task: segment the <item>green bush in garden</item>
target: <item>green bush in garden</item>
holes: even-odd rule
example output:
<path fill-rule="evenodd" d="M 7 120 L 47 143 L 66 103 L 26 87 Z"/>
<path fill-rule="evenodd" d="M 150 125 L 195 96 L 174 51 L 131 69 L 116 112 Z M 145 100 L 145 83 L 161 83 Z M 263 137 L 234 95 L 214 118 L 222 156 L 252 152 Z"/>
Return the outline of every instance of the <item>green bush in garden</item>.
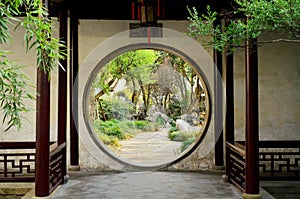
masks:
<path fill-rule="evenodd" d="M 119 140 L 123 140 L 132 138 L 134 134 L 136 134 L 145 131 L 154 131 L 158 130 L 157 125 L 145 120 L 135 121 L 126 120 L 120 121 L 116 119 L 112 119 L 110 120 L 105 121 L 99 120 L 95 121 L 94 126 L 95 132 L 96 132 L 99 139 L 106 145 L 108 145 L 108 147 L 112 149 L 116 149 L 120 147 L 120 145 Z"/>
<path fill-rule="evenodd" d="M 193 137 L 189 138 L 184 141 L 183 142 L 181 148 L 181 152 L 183 152 L 185 150 L 195 141 L 196 137 Z"/>
<path fill-rule="evenodd" d="M 160 126 L 156 123 L 154 123 L 148 122 L 143 128 L 144 131 L 151 132 L 158 131 Z"/>
<path fill-rule="evenodd" d="M 100 132 L 96 133 L 98 134 L 98 138 L 106 145 L 112 150 L 115 150 L 121 147 L 120 143 L 119 142 L 118 138 L 114 137 L 115 136 L 110 136 L 106 134 Z"/>
<path fill-rule="evenodd" d="M 168 136 L 171 141 L 175 141 L 182 142 L 181 151 L 182 152 L 190 146 L 194 141 L 198 135 L 199 133 L 197 131 L 193 132 L 188 132 L 178 131 L 175 127 L 171 127 L 171 128 L 168 133 Z"/>
<path fill-rule="evenodd" d="M 177 131 L 173 131 L 175 130 L 172 128 L 170 129 L 173 129 L 173 130 L 169 131 L 169 135 L 168 135 L 170 140 L 175 141 L 183 142 L 184 141 L 190 138 L 196 137 L 198 134 L 198 132 L 189 132 Z"/>
<path fill-rule="evenodd" d="M 112 119 L 114 120 L 110 120 L 103 122 L 105 121 L 99 121 L 99 122 L 95 124 L 95 128 L 100 132 L 109 136 L 112 136 L 122 140 L 125 139 L 131 138 L 132 136 L 131 134 L 124 132 L 120 125 L 118 120 Z"/>
<path fill-rule="evenodd" d="M 146 131 L 154 131 L 158 130 L 158 128 L 157 124 L 151 122 L 146 120 L 136 120 L 138 121 L 134 121 L 134 124 L 136 128 Z"/>

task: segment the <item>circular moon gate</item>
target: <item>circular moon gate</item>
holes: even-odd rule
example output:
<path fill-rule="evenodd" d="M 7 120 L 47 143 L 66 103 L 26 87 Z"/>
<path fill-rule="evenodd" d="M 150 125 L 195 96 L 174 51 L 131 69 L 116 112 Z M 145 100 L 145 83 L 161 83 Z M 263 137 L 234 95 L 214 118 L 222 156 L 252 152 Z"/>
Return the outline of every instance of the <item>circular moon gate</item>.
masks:
<path fill-rule="evenodd" d="M 155 37 L 151 38 L 131 37 L 129 31 L 125 31 L 107 39 L 94 48 L 81 65 L 75 85 L 78 93 L 73 95 L 73 113 L 78 114 L 73 117 L 79 120 L 75 121 L 80 137 L 80 141 L 84 146 L 88 154 L 88 164 L 92 164 L 97 167 L 107 167 L 111 169 L 122 170 L 150 170 L 163 168 L 178 162 L 188 156 L 196 149 L 201 149 L 200 157 L 208 154 L 214 146 L 212 136 L 206 136 L 207 133 L 212 134 L 211 116 L 213 116 L 212 110 L 213 106 L 210 100 L 213 94 L 211 89 L 214 82 L 214 64 L 209 54 L 195 41 L 181 33 L 169 29 L 161 28 L 151 28 L 153 32 L 161 31 L 163 33 L 162 37 Z M 171 53 L 181 58 L 186 62 L 190 64 L 203 81 L 205 85 L 207 102 L 208 108 L 202 134 L 196 140 L 196 144 L 194 144 L 187 150 L 181 154 L 174 160 L 157 165 L 144 166 L 129 163 L 117 157 L 97 138 L 88 115 L 88 97 L 90 88 L 93 80 L 101 68 L 114 58 L 128 51 L 136 50 L 139 49 L 150 49 L 166 51 Z M 209 145 L 205 147 L 199 147 L 198 145 L 203 142 Z M 221 133 L 222 124 L 220 124 L 220 131 Z M 142 27 L 141 31 L 146 32 Z"/>

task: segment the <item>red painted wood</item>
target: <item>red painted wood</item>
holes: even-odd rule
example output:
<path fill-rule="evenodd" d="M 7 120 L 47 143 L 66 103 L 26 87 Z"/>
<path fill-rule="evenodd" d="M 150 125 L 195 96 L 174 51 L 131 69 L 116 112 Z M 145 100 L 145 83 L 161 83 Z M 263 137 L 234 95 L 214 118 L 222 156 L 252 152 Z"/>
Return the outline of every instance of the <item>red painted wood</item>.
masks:
<path fill-rule="evenodd" d="M 259 119 L 258 108 L 258 59 L 256 39 L 246 41 L 246 50 L 245 54 L 246 62 L 246 137 L 246 194 L 259 194 L 259 148 L 258 144 L 259 138 L 259 132 L 258 123 Z"/>
<path fill-rule="evenodd" d="M 36 168 L 35 191 L 35 195 L 38 197 L 48 196 L 49 192 L 49 160 L 50 128 L 50 83 L 48 80 L 48 73 L 46 73 L 39 66 L 37 74 L 37 105 L 36 120 Z"/>
<path fill-rule="evenodd" d="M 77 105 L 77 97 L 74 97 L 74 102 L 73 99 L 73 95 L 77 96 L 76 83 L 76 79 L 78 72 L 78 26 L 79 20 L 78 22 L 76 6 L 75 4 L 71 9 L 70 13 L 70 47 L 71 51 L 70 60 L 71 65 L 69 71 L 70 69 L 69 75 L 70 73 L 70 118 L 71 116 L 70 125 L 70 162 L 71 166 L 78 166 L 79 164 L 79 138 L 77 129 L 75 123 L 77 120 L 77 110 L 73 110 L 73 104 Z"/>
<path fill-rule="evenodd" d="M 57 133 L 58 145 L 60 145 L 66 142 L 67 126 L 67 72 L 68 70 L 67 59 L 63 59 L 65 60 L 60 60 L 62 67 L 59 68 L 58 93 L 58 131 Z M 68 38 L 68 32 L 67 28 L 68 26 L 67 11 L 65 2 L 61 2 L 59 8 L 59 24 L 60 22 L 59 31 L 59 37 L 62 42 L 63 40 L 63 43 L 67 44 Z M 66 156 L 66 150 L 65 147 L 62 151 L 63 156 L 62 165 L 62 176 L 65 176 L 67 171 Z M 59 50 L 61 50 L 66 52 L 68 50 L 63 48 Z"/>
<path fill-rule="evenodd" d="M 226 57 L 226 104 L 225 133 L 225 139 L 226 143 L 234 144 L 232 143 L 234 143 L 234 71 L 233 54 L 228 54 Z M 230 176 L 230 170 L 232 166 L 230 160 L 230 150 L 227 146 L 226 149 L 226 156 L 225 154 L 226 160 L 226 166 L 225 170 L 227 176 Z"/>
<path fill-rule="evenodd" d="M 215 166 L 224 166 L 224 151 L 223 147 L 224 147 L 223 141 L 224 143 L 223 132 L 223 98 L 224 92 L 223 94 L 222 75 L 222 53 L 215 50 L 214 51 L 214 55 L 213 53 L 215 67 L 214 76 L 215 81 L 214 84 L 214 97 L 215 107 L 214 111 L 215 117 L 214 116 L 215 122 L 214 120 L 215 132 Z"/>

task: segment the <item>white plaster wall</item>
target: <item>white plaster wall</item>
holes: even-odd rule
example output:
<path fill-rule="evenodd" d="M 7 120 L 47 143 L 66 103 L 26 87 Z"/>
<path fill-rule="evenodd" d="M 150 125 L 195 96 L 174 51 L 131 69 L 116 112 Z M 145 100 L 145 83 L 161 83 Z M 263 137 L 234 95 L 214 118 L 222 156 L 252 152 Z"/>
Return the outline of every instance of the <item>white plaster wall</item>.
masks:
<path fill-rule="evenodd" d="M 258 49 L 258 56 L 259 64 L 258 68 L 259 78 L 259 126 L 260 140 L 300 140 L 300 62 L 299 58 L 300 54 L 300 45 L 296 43 L 289 43 L 282 42 L 278 43 L 262 44 Z M 236 140 L 244 140 L 245 124 L 245 77 L 244 52 L 242 51 L 236 52 L 234 58 L 235 64 L 234 68 L 235 82 L 235 118 Z M 276 34 L 271 34 L 269 33 L 262 36 L 258 41 L 269 40 L 276 38 Z"/>
<path fill-rule="evenodd" d="M 31 95 L 36 96 L 36 54 L 34 49 L 27 52 L 25 46 L 23 39 L 25 31 L 21 28 L 19 28 L 14 31 L 15 25 L 10 25 L 9 27 L 12 33 L 12 37 L 6 45 L 1 45 L 1 48 L 13 53 L 7 54 L 9 59 L 17 62 L 21 65 L 28 66 L 23 69 L 24 74 L 29 78 L 29 84 L 32 84 L 33 88 L 28 88 L 28 91 Z M 36 137 L 35 131 L 36 125 L 35 123 L 36 119 L 36 102 L 25 98 L 24 103 L 30 110 L 29 112 L 21 114 L 25 119 L 22 120 L 22 125 L 20 129 L 14 127 L 5 132 L 6 124 L 2 124 L 3 115 L 0 111 L 0 141 L 34 141 Z M 54 70 L 51 74 L 51 114 L 50 119 L 52 124 L 50 129 L 51 135 L 51 140 L 56 140 L 57 119 L 57 100 L 56 102 L 57 94 L 57 70 Z"/>
<path fill-rule="evenodd" d="M 299 44 L 281 43 L 263 45 L 259 49 L 259 105 L 260 139 L 292 139 L 290 140 L 300 139 L 300 80 L 299 69 L 300 71 L 300 59 L 299 61 L 300 49 Z M 88 55 L 96 46 L 107 38 L 128 29 L 130 23 L 135 21 L 121 21 L 81 20 L 79 27 L 79 63 L 81 64 Z M 245 81 L 244 52 L 237 52 L 234 57 L 235 61 L 235 120 L 236 137 L 239 141 L 244 138 L 245 118 Z M 23 32 L 18 30 L 13 33 L 13 38 L 10 44 L 4 47 L 6 49 L 15 52 L 8 57 L 30 67 L 24 70 L 29 77 L 32 83 L 36 83 L 35 54 L 33 51 L 26 53 L 25 48 L 22 44 Z M 24 121 L 22 128 L 18 131 L 14 128 L 5 133 L 4 132 L 5 125 L 0 124 L 0 141 L 7 140 L 11 141 L 22 140 L 35 140 L 35 111 L 32 111 L 23 115 L 30 121 Z M 201 168 L 209 168 L 213 163 L 213 155 L 212 151 L 207 157 L 201 157 L 201 150 L 197 150 L 183 163 L 175 165 L 173 169 L 190 169 L 195 170 Z M 57 104 L 55 100 L 57 96 L 57 71 L 53 71 L 51 83 L 52 84 L 51 119 L 51 139 L 55 140 L 56 135 L 57 117 Z M 81 167 L 86 168 L 99 169 L 99 165 L 95 164 L 96 160 L 91 160 L 90 152 L 84 148 L 81 148 L 80 159 Z M 182 32 L 186 31 L 187 21 L 163 21 L 163 27 Z M 26 105 L 35 110 L 35 103 L 31 101 L 26 101 Z M 106 165 L 102 165 L 102 169 L 109 169 Z M 32 89 L 30 92 L 34 93 L 36 89 Z M 264 38 L 269 38 L 269 35 L 265 35 Z M 215 143 L 206 143 L 210 145 Z M 0 113 L 0 121 L 2 116 Z"/>
<path fill-rule="evenodd" d="M 277 140 L 284 139 L 300 139 L 300 111 L 299 107 L 300 101 L 299 87 L 300 80 L 300 76 L 298 72 L 300 69 L 300 62 L 298 58 L 300 51 L 299 44 L 282 43 L 266 44 L 259 48 L 259 124 L 260 140 L 273 139 Z M 128 29 L 129 23 L 134 21 L 101 21 L 81 20 L 79 28 L 79 50 L 80 54 L 79 61 L 81 63 L 91 50 L 99 43 L 112 35 Z M 245 76 L 244 55 L 244 51 L 239 51 L 234 54 L 235 66 L 235 128 L 236 140 L 244 140 L 245 124 Z M 213 163 L 213 152 L 205 158 L 200 158 L 201 146 L 185 161 L 174 166 L 177 169 L 197 169 L 206 167 L 210 167 Z M 163 27 L 168 28 L 182 32 L 186 32 L 187 21 L 163 21 Z M 260 38 L 261 40 L 268 39 L 272 39 L 271 35 L 267 34 Z M 209 146 L 215 143 L 207 143 Z"/>
<path fill-rule="evenodd" d="M 78 100 L 79 98 L 79 132 L 81 143 L 80 165 L 82 169 L 94 169 L 96 168 L 106 170 L 110 165 L 110 169 L 125 170 L 130 168 L 112 160 L 109 156 L 101 152 L 99 148 L 90 137 L 83 116 L 84 112 L 81 99 L 84 98 L 83 91 L 85 86 L 92 71 L 101 59 L 105 57 L 118 48 L 133 44 L 147 43 L 147 38 L 129 38 L 128 31 L 130 21 L 118 21 L 114 23 L 114 21 L 88 21 L 82 20 L 80 23 L 79 33 L 80 37 L 79 49 L 80 59 L 79 82 L 78 81 L 79 93 Z M 191 39 L 182 34 L 186 29 L 187 24 L 185 20 L 180 22 L 169 22 L 163 23 L 163 30 L 164 38 L 151 38 L 151 43 L 162 44 L 174 47 L 186 53 L 203 68 L 208 79 L 211 89 L 213 89 L 213 61 L 209 54 L 202 48 L 200 50 L 194 47 Z M 192 158 L 190 158 L 175 165 L 171 169 L 187 169 L 196 170 L 200 168 L 200 167 L 207 168 L 211 166 L 212 159 L 204 164 L 202 160 L 212 151 L 214 144 L 213 133 L 214 125 L 212 114 L 212 120 L 206 137 L 203 142 L 193 154 Z M 99 27 L 112 30 L 112 34 L 107 34 L 107 31 L 102 32 L 95 27 Z M 168 31 L 170 27 L 174 28 L 170 31 Z M 213 99 L 213 93 L 211 93 L 211 99 Z M 183 40 L 184 38 L 188 38 L 188 40 Z"/>
<path fill-rule="evenodd" d="M 121 20 L 123 21 L 113 20 L 80 20 L 79 27 L 79 66 L 91 51 L 93 49 L 100 43 L 106 39 L 118 33 L 128 30 L 130 23 L 138 23 L 138 21 L 127 21 Z M 184 33 L 188 25 L 187 21 L 163 21 L 163 28 L 166 28 L 178 31 Z"/>

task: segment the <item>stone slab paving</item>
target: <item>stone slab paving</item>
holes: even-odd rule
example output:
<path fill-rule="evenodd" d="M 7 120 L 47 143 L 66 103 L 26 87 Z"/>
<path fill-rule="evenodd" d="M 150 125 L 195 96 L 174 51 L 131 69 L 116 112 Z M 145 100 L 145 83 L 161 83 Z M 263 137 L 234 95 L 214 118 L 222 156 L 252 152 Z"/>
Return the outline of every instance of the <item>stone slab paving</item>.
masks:
<path fill-rule="evenodd" d="M 168 129 L 162 129 L 161 131 L 153 132 L 145 132 L 137 134 L 136 136 L 128 140 L 120 141 L 121 146 L 120 150 L 116 151 L 116 155 L 121 158 L 129 162 L 135 164 L 144 165 L 155 165 L 163 163 L 174 160 L 178 154 L 178 150 L 179 150 L 182 144 L 181 142 L 170 141 L 168 137 Z"/>
<path fill-rule="evenodd" d="M 60 187 L 51 197 L 53 199 L 131 199 L 209 199 L 241 199 L 241 193 L 231 184 L 223 182 L 222 179 L 221 174 L 212 174 L 193 172 L 157 172 L 145 171 L 143 172 L 111 173 L 104 173 L 95 175 L 85 174 L 80 171 L 80 174 L 70 173 L 70 179 L 68 183 Z"/>

